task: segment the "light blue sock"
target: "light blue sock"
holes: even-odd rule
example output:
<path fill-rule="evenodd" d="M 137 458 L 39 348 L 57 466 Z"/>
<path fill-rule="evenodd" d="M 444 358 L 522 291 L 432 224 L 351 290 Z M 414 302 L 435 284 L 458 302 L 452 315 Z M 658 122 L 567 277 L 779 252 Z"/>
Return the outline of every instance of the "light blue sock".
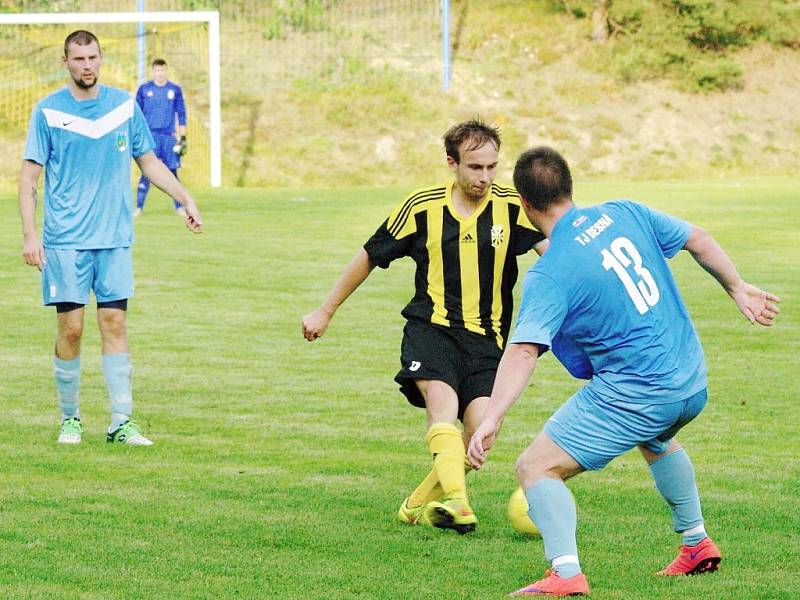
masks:
<path fill-rule="evenodd" d="M 577 517 L 575 504 L 571 493 L 563 481 L 554 479 L 540 479 L 525 491 L 529 509 L 528 513 L 541 532 L 547 560 L 551 563 L 561 578 L 568 578 L 581 573 L 578 556 L 576 536 Z"/>
<path fill-rule="evenodd" d="M 132 389 L 131 378 L 132 368 L 129 353 L 121 353 L 117 354 L 103 354 L 102 359 L 103 371 L 110 399 L 111 421 L 110 432 L 116 429 L 129 418 L 132 413 Z"/>
<path fill-rule="evenodd" d="M 683 533 L 683 543 L 690 546 L 696 545 L 706 537 L 699 496 L 695 481 L 695 474 L 692 463 L 687 453 L 682 449 L 658 459 L 649 466 L 657 488 L 667 503 L 672 514 L 675 532 Z"/>
<path fill-rule="evenodd" d="M 62 415 L 62 420 L 73 418 L 80 418 L 79 409 L 80 365 L 80 356 L 70 360 L 64 360 L 57 357 L 54 357 L 54 368 L 57 393 Z"/>

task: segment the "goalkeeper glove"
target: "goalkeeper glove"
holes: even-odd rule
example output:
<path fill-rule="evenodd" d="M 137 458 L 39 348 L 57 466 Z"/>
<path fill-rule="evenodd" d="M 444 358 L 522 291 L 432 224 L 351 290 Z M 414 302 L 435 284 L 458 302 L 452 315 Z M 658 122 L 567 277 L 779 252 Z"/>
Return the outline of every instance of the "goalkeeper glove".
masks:
<path fill-rule="evenodd" d="M 173 147 L 173 151 L 180 156 L 184 156 L 187 152 L 187 147 L 186 136 L 181 136 L 179 142 Z"/>

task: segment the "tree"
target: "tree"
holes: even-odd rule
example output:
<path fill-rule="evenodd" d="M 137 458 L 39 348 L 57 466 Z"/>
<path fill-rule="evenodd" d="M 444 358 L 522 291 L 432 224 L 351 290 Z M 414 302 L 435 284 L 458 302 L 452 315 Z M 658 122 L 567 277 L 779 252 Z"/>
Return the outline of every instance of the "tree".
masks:
<path fill-rule="evenodd" d="M 598 43 L 607 43 L 609 36 L 609 11 L 612 0 L 594 0 L 594 6 L 592 18 L 592 40 Z"/>

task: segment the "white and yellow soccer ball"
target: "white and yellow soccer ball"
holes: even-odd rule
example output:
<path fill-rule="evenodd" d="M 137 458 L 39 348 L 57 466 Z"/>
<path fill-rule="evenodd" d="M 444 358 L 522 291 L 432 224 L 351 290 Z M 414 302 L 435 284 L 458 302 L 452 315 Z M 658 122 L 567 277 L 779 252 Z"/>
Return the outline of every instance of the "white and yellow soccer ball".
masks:
<path fill-rule="evenodd" d="M 539 536 L 540 532 L 528 515 L 528 503 L 523 489 L 519 486 L 512 494 L 509 499 L 507 507 L 507 512 L 508 518 L 513 528 L 518 532 L 527 535 L 532 535 Z"/>

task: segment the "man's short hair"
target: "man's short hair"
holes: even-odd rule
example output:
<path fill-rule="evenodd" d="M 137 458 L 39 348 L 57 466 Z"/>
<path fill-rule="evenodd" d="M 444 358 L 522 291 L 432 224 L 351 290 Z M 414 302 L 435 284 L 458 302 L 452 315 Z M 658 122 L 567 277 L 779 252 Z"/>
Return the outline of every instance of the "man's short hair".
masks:
<path fill-rule="evenodd" d="M 453 126 L 443 136 L 444 144 L 447 156 L 451 157 L 456 163 L 460 163 L 459 149 L 460 145 L 466 140 L 470 140 L 471 144 L 465 150 L 469 151 L 478 149 L 487 143 L 492 142 L 498 151 L 501 145 L 500 132 L 498 128 L 486 124 L 478 118 L 473 119 Z"/>
<path fill-rule="evenodd" d="M 540 211 L 546 211 L 548 207 L 565 199 L 572 199 L 572 180 L 569 167 L 564 158 L 556 151 L 549 147 L 541 146 L 527 150 L 521 154 L 516 163 L 513 176 L 513 182 L 518 192 L 524 200 Z"/>
<path fill-rule="evenodd" d="M 160 66 L 167 66 L 167 61 L 161 58 L 157 58 L 152 62 L 151 67 Z"/>
<path fill-rule="evenodd" d="M 76 30 L 68 35 L 65 39 L 64 46 L 64 57 L 68 59 L 69 45 L 74 44 L 84 46 L 90 45 L 93 42 L 97 43 L 98 49 L 102 53 L 100 46 L 100 42 L 94 34 L 85 30 Z"/>

